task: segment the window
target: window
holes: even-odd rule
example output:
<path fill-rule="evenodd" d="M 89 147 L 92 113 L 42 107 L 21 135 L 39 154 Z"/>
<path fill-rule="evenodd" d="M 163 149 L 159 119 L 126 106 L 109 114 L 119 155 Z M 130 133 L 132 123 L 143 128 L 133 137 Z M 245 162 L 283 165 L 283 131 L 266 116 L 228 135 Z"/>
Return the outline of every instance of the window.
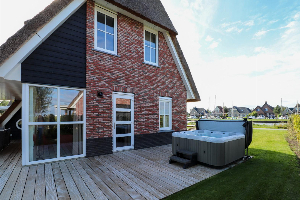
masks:
<path fill-rule="evenodd" d="M 144 57 L 145 63 L 156 65 L 158 65 L 158 32 L 147 28 L 145 28 L 145 33 L 144 31 L 145 36 L 144 43 Z"/>
<path fill-rule="evenodd" d="M 171 130 L 172 126 L 172 98 L 164 97 L 159 97 L 159 114 L 160 120 L 159 124 L 160 130 Z"/>
<path fill-rule="evenodd" d="M 260 111 L 259 107 L 257 110 L 258 111 Z"/>
<path fill-rule="evenodd" d="M 96 7 L 95 12 L 95 49 L 104 51 L 110 53 L 117 54 L 117 15 L 112 12 L 110 12 L 98 7 Z"/>
<path fill-rule="evenodd" d="M 33 85 L 26 85 L 27 97 L 26 102 L 27 106 L 26 110 L 26 117 L 23 119 L 24 123 L 27 141 L 26 147 L 29 157 L 26 158 L 26 164 L 35 164 L 51 160 L 52 161 L 60 160 L 68 158 L 81 157 L 85 155 L 85 90 L 67 88 Z"/>
<path fill-rule="evenodd" d="M 268 111 L 268 108 L 263 109 L 266 111 Z"/>

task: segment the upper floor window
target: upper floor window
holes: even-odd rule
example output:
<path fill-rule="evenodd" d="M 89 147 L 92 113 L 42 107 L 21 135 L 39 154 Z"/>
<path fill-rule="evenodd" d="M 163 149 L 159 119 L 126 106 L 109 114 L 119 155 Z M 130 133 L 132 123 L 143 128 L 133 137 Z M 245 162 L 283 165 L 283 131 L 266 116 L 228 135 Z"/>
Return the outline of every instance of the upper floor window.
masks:
<path fill-rule="evenodd" d="M 96 49 L 104 51 L 110 53 L 117 54 L 117 18 L 116 14 L 113 13 L 105 10 L 98 7 L 96 7 L 95 10 L 95 45 L 94 43 L 95 49 Z"/>
<path fill-rule="evenodd" d="M 268 108 L 263 109 L 266 111 L 268 111 Z"/>
<path fill-rule="evenodd" d="M 164 97 L 159 97 L 159 106 L 160 126 L 160 130 L 171 130 L 172 126 L 172 98 Z"/>
<path fill-rule="evenodd" d="M 158 65 L 158 32 L 151 29 L 145 27 L 144 37 L 144 58 L 145 62 L 149 64 Z"/>
<path fill-rule="evenodd" d="M 260 111 L 259 107 L 257 110 L 258 111 Z"/>

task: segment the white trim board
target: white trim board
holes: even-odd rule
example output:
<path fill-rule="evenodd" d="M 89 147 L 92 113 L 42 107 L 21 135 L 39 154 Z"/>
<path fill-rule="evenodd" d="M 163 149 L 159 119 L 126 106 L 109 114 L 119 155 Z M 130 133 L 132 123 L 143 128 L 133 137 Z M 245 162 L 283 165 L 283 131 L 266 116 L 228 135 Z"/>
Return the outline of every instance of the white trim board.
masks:
<path fill-rule="evenodd" d="M 24 43 L 22 47 L 18 50 L 8 59 L 0 66 L 0 76 L 5 78 L 5 77 L 9 78 L 9 72 L 15 69 L 21 70 L 20 65 L 40 44 L 44 41 L 61 25 L 73 14 L 84 4 L 86 0 L 74 0 L 41 29 L 28 41 Z M 21 74 L 21 71 L 17 73 Z M 21 77 L 17 77 L 20 78 L 21 80 Z"/>

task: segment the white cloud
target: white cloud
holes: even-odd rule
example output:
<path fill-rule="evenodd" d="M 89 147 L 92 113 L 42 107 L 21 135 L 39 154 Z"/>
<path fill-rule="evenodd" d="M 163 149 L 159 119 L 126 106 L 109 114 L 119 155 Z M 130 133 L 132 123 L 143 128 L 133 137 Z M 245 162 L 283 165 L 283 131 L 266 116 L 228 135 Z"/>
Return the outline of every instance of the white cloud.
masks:
<path fill-rule="evenodd" d="M 251 20 L 246 22 L 243 24 L 246 26 L 253 26 L 254 24 L 254 20 Z"/>
<path fill-rule="evenodd" d="M 260 38 L 265 35 L 266 35 L 266 34 L 268 31 L 261 30 L 261 31 L 256 32 L 254 35 L 255 38 Z"/>
<path fill-rule="evenodd" d="M 212 37 L 208 35 L 205 40 L 206 41 L 208 41 L 209 42 L 213 40 L 213 38 Z"/>
<path fill-rule="evenodd" d="M 272 20 L 267 23 L 269 24 L 273 24 L 279 21 L 280 20 Z"/>
<path fill-rule="evenodd" d="M 235 32 L 239 33 L 243 31 L 243 29 L 240 29 L 236 27 L 231 27 L 227 29 L 224 31 L 229 32 Z"/>
<path fill-rule="evenodd" d="M 213 42 L 212 43 L 209 47 L 210 49 L 214 49 L 214 48 L 218 47 L 218 45 L 219 43 L 215 41 Z"/>
<path fill-rule="evenodd" d="M 300 17 L 300 12 L 297 12 L 294 16 L 293 18 L 294 20 L 298 20 Z"/>
<path fill-rule="evenodd" d="M 267 51 L 267 48 L 263 47 L 257 47 L 254 49 L 255 50 L 253 51 L 258 53 Z"/>

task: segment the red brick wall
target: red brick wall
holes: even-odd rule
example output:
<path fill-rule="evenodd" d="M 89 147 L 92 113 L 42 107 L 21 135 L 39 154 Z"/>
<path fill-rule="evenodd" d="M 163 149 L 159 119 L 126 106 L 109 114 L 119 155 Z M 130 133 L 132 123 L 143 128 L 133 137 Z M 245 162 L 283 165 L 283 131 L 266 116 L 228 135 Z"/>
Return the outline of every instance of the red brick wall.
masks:
<path fill-rule="evenodd" d="M 143 64 L 144 60 L 144 41 L 143 34 L 144 28 L 143 24 L 119 13 L 117 18 L 118 26 L 118 47 L 117 51 L 119 56 L 115 56 L 93 50 L 94 46 L 94 1 L 87 0 L 87 57 L 86 80 L 87 80 L 86 89 L 87 138 L 112 137 L 112 92 L 123 92 L 134 93 L 135 127 L 135 134 L 141 134 L 154 133 L 159 130 L 159 96 L 172 97 L 172 129 L 177 131 L 182 130 L 186 130 L 186 90 L 166 42 L 162 33 L 159 32 L 159 67 Z M 102 98 L 97 97 L 97 91 L 102 91 L 104 95 Z"/>

